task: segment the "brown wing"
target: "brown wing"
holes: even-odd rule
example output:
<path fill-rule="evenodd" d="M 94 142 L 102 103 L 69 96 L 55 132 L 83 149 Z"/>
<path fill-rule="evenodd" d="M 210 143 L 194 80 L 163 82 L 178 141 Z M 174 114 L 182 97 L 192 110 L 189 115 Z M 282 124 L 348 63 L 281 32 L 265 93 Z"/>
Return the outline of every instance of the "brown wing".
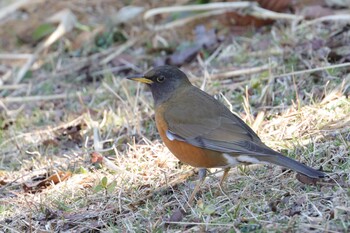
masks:
<path fill-rule="evenodd" d="M 192 86 L 179 99 L 175 98 L 169 102 L 164 116 L 168 126 L 167 137 L 171 140 L 178 140 L 183 141 L 195 146 L 203 148 L 230 154 L 231 156 L 240 155 L 248 155 L 260 161 L 276 164 L 296 171 L 312 178 L 325 177 L 324 173 L 313 169 L 292 159 L 282 155 L 263 144 L 259 138 L 250 127 L 243 122 L 240 118 L 230 112 L 226 107 L 209 95 Z M 191 105 L 182 103 L 191 102 Z"/>
<path fill-rule="evenodd" d="M 229 111 L 226 107 L 211 96 L 192 86 L 191 89 L 187 90 L 185 95 L 181 95 L 181 98 L 177 98 L 170 102 L 164 116 L 169 128 L 167 134 L 169 137 L 186 142 L 199 147 L 227 153 L 258 154 L 273 154 L 277 153 L 263 144 L 255 132 L 238 117 Z M 191 105 L 187 104 L 191 101 Z"/>

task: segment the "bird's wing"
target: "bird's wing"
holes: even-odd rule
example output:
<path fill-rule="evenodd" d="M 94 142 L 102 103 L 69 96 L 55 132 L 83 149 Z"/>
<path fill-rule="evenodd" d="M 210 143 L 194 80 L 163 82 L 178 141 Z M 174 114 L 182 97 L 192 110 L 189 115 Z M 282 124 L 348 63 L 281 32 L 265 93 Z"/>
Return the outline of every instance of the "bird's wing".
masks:
<path fill-rule="evenodd" d="M 232 156 L 237 156 L 237 161 L 250 163 L 263 162 L 276 164 L 296 171 L 309 177 L 315 178 L 324 177 L 325 173 L 313 169 L 281 154 L 271 149 L 261 142 L 259 138 L 250 127 L 243 122 L 240 118 L 233 114 L 219 102 L 209 95 L 204 92 L 198 91 L 188 92 L 180 98 L 182 101 L 175 100 L 169 105 L 164 113 L 165 120 L 168 125 L 168 130 L 166 134 L 169 140 L 177 140 L 184 141 L 192 145 L 203 148 L 230 154 Z M 180 101 L 191 102 L 191 105 L 185 103 Z"/>
<path fill-rule="evenodd" d="M 190 101 L 192 105 L 184 104 L 180 104 L 176 101 L 177 104 L 170 105 L 165 112 L 164 118 L 168 125 L 167 135 L 170 140 L 174 139 L 186 142 L 199 147 L 227 153 L 239 153 L 248 155 L 253 154 L 269 154 L 269 155 L 277 153 L 263 144 L 259 138 L 249 126 L 244 123 L 241 119 L 232 113 L 223 105 L 211 96 L 204 92 L 192 91 L 181 97 L 181 101 L 187 102 Z"/>

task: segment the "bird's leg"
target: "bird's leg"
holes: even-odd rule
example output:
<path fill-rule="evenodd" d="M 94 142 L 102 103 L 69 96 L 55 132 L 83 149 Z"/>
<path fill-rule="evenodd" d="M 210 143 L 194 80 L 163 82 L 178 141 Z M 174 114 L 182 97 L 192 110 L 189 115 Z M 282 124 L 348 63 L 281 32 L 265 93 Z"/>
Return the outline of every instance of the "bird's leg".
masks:
<path fill-rule="evenodd" d="M 219 188 L 221 192 L 222 193 L 227 196 L 226 192 L 225 191 L 223 186 L 226 179 L 231 168 L 232 167 L 227 167 L 229 168 L 224 168 L 223 170 L 224 172 L 222 176 L 219 184 Z"/>
<path fill-rule="evenodd" d="M 224 172 L 219 185 L 220 185 L 221 189 L 223 186 L 223 184 L 226 179 L 231 168 L 232 167 L 227 167 L 229 168 L 225 168 L 224 171 Z"/>
<path fill-rule="evenodd" d="M 199 173 L 198 175 L 199 179 L 190 197 L 188 202 L 189 204 L 190 205 L 191 205 L 197 192 L 198 192 L 206 177 L 207 170 L 205 168 L 201 168 L 200 170 L 199 168 Z"/>

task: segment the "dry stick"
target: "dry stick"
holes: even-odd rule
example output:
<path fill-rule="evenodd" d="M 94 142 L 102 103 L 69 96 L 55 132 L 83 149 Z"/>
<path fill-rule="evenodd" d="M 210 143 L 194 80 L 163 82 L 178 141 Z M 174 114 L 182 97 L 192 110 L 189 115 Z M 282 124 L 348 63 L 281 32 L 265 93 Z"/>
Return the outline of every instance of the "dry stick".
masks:
<path fill-rule="evenodd" d="M 188 24 L 190 22 L 199 19 L 216 15 L 220 15 L 228 11 L 225 9 L 221 10 L 217 10 L 204 13 L 198 14 L 197 15 L 174 21 L 166 24 L 160 25 L 154 25 L 147 23 L 146 22 L 146 26 L 152 30 L 156 31 L 160 31 L 169 29 L 177 27 Z"/>
<path fill-rule="evenodd" d="M 249 68 L 238 70 L 223 72 L 224 73 L 212 74 L 210 75 L 211 79 L 224 79 L 236 76 L 246 75 L 250 74 L 257 73 L 264 71 L 277 66 L 277 63 L 271 63 L 273 64 L 269 64 L 261 66 Z M 201 77 L 193 77 L 198 79 Z"/>
<path fill-rule="evenodd" d="M 296 27 L 297 31 L 298 29 L 302 29 L 304 28 L 314 24 L 319 23 L 326 21 L 350 21 L 350 16 L 349 14 L 345 14 L 343 15 L 336 15 L 326 16 L 318 18 L 315 19 L 304 23 Z"/>
<path fill-rule="evenodd" d="M 214 79 L 224 79 L 236 76 L 247 75 L 255 73 L 260 73 L 258 72 L 264 71 L 277 66 L 277 63 L 271 63 L 273 64 L 269 64 L 257 67 L 250 68 L 238 70 L 231 71 L 215 74 L 211 74 L 211 78 Z M 339 64 L 321 67 L 311 69 L 292 72 L 283 74 L 275 75 L 274 74 L 273 78 L 278 78 L 287 76 L 298 75 L 306 73 L 310 73 L 314 72 L 319 71 L 330 69 L 345 67 L 350 66 L 350 62 L 347 63 Z M 201 77 L 192 77 L 195 79 L 201 79 Z"/>
<path fill-rule="evenodd" d="M 224 223 L 214 223 L 198 222 L 182 222 L 168 221 L 164 221 L 164 223 L 171 224 L 188 225 L 205 226 L 222 226 L 231 227 L 235 227 L 235 225 L 234 224 Z"/>
<path fill-rule="evenodd" d="M 0 54 L 0 59 L 7 60 L 14 60 L 27 59 L 31 58 L 32 54 Z"/>
<path fill-rule="evenodd" d="M 62 94 L 59 94 L 43 96 L 33 96 L 15 97 L 10 97 L 0 98 L 0 102 L 1 101 L 5 103 L 25 102 L 40 101 L 44 101 L 62 99 L 70 98 L 74 98 L 78 95 L 76 94 L 69 95 L 66 93 Z"/>
<path fill-rule="evenodd" d="M 254 2 L 220 2 L 218 3 L 212 3 L 201 5 L 176 6 L 174 7 L 165 7 L 152 9 L 148 11 L 144 14 L 144 19 L 146 22 L 149 18 L 159 14 L 170 13 L 174 12 L 195 11 L 202 11 L 209 10 L 209 12 L 198 14 L 194 16 L 183 19 L 177 20 L 166 24 L 160 25 L 154 25 L 147 23 L 146 24 L 149 28 L 156 31 L 168 29 L 184 25 L 191 21 L 201 18 L 207 17 L 215 15 L 222 14 L 226 12 L 234 11 L 238 9 L 245 9 L 249 11 L 244 13 L 249 14 L 259 18 L 268 19 L 280 19 L 295 20 L 299 20 L 303 19 L 303 16 L 297 16 L 289 14 L 279 13 L 261 8 Z"/>
<path fill-rule="evenodd" d="M 26 87 L 29 85 L 25 84 L 19 84 L 17 85 L 0 85 L 0 90 L 12 90 Z"/>
<path fill-rule="evenodd" d="M 219 10 L 227 8 L 236 9 L 240 9 L 249 7 L 253 4 L 252 3 L 246 2 L 242 2 L 226 3 L 221 2 L 217 3 L 212 3 L 200 5 L 195 5 L 179 6 L 165 7 L 155 8 L 147 11 L 144 15 L 144 20 L 150 19 L 149 18 L 159 14 L 170 13 L 179 12 L 194 11 L 215 10 Z"/>
<path fill-rule="evenodd" d="M 315 72 L 318 71 L 322 71 L 324 70 L 338 68 L 350 66 L 350 62 L 347 63 L 332 65 L 321 67 L 310 69 L 298 71 L 287 73 L 273 76 L 275 77 L 273 78 L 278 78 L 282 77 L 298 75 L 302 74 Z"/>

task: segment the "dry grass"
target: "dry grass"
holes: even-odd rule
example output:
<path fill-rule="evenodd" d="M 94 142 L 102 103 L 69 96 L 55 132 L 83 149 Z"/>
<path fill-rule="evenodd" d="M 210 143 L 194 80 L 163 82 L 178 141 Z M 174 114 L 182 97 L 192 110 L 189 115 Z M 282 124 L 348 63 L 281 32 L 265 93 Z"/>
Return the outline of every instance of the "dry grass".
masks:
<path fill-rule="evenodd" d="M 232 170 L 223 190 L 218 185 L 221 173 L 214 170 L 203 186 L 193 206 L 188 206 L 187 200 L 196 182 L 196 177 L 192 168 L 179 162 L 164 146 L 160 140 L 154 124 L 152 99 L 149 90 L 140 85 L 126 81 L 122 72 L 114 74 L 106 67 L 98 67 L 97 63 L 120 49 L 122 55 L 128 54 L 135 58 L 132 64 L 125 63 L 116 68 L 128 68 L 133 73 L 147 69 L 153 61 L 149 55 L 138 56 L 147 45 L 137 41 L 132 47 L 123 45 L 94 53 L 90 57 L 71 58 L 58 46 L 51 56 L 40 58 L 44 66 L 22 81 L 29 86 L 17 86 L 11 97 L 18 97 L 18 101 L 8 102 L 2 98 L 0 141 L 0 228 L 5 232 L 99 231 L 112 232 L 194 232 L 198 231 L 225 232 L 229 230 L 233 232 L 347 232 L 350 227 L 350 145 L 350 84 L 349 67 L 333 68 L 322 49 L 315 50 L 309 47 L 317 39 L 327 40 L 328 35 L 335 33 L 344 25 L 336 22 L 331 24 L 316 24 L 297 30 L 290 24 L 276 23 L 270 28 L 224 41 L 213 56 L 198 57 L 195 61 L 182 67 L 190 76 L 195 85 L 204 87 L 210 94 L 223 94 L 220 99 L 256 129 L 264 142 L 287 155 L 316 168 L 322 167 L 330 177 L 321 181 L 315 186 L 300 183 L 293 173 L 274 166 L 239 167 Z M 59 171 L 69 171 L 73 174 L 64 181 L 48 186 L 32 194 L 24 189 L 24 184 L 33 184 L 42 177 Z M 146 33 L 145 39 L 152 39 L 161 37 L 169 43 L 178 44 L 185 38 L 183 33 L 169 30 L 154 34 Z M 235 68 L 257 67 L 271 63 L 270 69 L 247 74 L 229 79 L 224 75 Z M 53 96 L 68 92 L 69 97 L 47 101 L 32 99 L 28 100 L 28 96 Z M 186 214 L 176 222 L 168 223 L 176 209 L 187 210 Z M 91 163 L 91 155 L 95 151 L 107 158 L 101 163 Z M 128 33 L 137 37 L 137 31 L 134 25 Z M 317 67 L 322 69 L 312 72 L 306 71 Z M 306 72 L 283 75 L 301 70 Z M 91 67 L 89 72 L 80 67 Z M 108 184 L 103 186 L 101 182 L 106 179 Z M 7 94 L 1 90 L 2 97 Z"/>

